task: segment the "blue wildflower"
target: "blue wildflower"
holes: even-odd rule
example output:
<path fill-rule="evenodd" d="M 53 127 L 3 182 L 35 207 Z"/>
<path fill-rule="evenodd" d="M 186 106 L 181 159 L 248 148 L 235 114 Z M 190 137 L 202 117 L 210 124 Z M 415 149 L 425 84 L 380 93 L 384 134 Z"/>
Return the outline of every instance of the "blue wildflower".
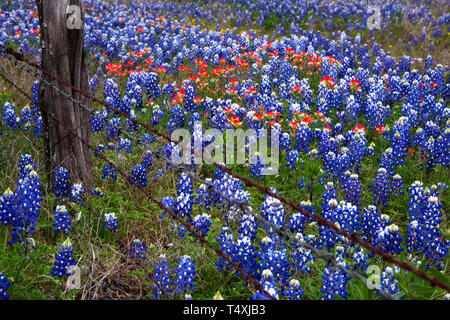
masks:
<path fill-rule="evenodd" d="M 177 278 L 174 282 L 176 287 L 175 294 L 183 293 L 187 293 L 195 290 L 195 284 L 194 280 L 196 277 L 195 270 L 195 266 L 193 261 L 190 256 L 186 255 L 179 258 L 179 262 L 178 266 L 174 271 Z"/>
<path fill-rule="evenodd" d="M 143 260 L 145 260 L 145 254 L 147 250 L 148 249 L 144 248 L 142 243 L 141 240 L 137 239 L 133 240 L 131 248 L 131 253 L 129 253 L 129 256 L 135 256 Z"/>
<path fill-rule="evenodd" d="M 131 182 L 129 183 L 131 184 L 135 183 L 140 186 L 145 187 L 147 186 L 147 171 L 143 165 L 136 165 L 131 172 L 131 178 L 133 182 Z"/>
<path fill-rule="evenodd" d="M 55 259 L 54 266 L 51 272 L 52 276 L 58 276 L 59 279 L 67 275 L 71 275 L 70 272 L 70 267 L 76 265 L 75 261 L 72 257 L 73 253 L 73 248 L 71 243 L 68 238 L 60 247 L 59 255 L 57 252 L 55 255 Z"/>
<path fill-rule="evenodd" d="M 53 231 L 56 232 L 61 232 L 61 231 L 67 234 L 72 228 L 71 226 L 72 220 L 65 206 L 63 205 L 58 205 L 54 213 L 55 215 L 55 221 L 53 224 L 54 228 Z"/>
<path fill-rule="evenodd" d="M 70 177 L 70 174 L 68 170 L 62 167 L 60 167 L 56 169 L 55 177 L 53 182 L 55 195 L 56 195 L 57 199 L 66 197 L 69 195 L 70 187 L 69 181 Z"/>
<path fill-rule="evenodd" d="M 10 296 L 6 293 L 11 283 L 1 271 L 0 274 L 0 300 L 8 300 Z"/>
<path fill-rule="evenodd" d="M 85 193 L 85 190 L 82 184 L 80 183 L 76 183 L 72 186 L 71 190 L 71 194 L 70 201 L 74 202 L 78 202 L 79 204 L 84 205 L 83 199 L 82 198 Z"/>
<path fill-rule="evenodd" d="M 112 213 L 105 213 L 104 221 L 104 225 L 106 229 L 113 233 L 117 232 L 118 226 L 118 218 L 117 220 L 116 215 L 113 211 Z"/>
<path fill-rule="evenodd" d="M 160 299 L 164 293 L 160 287 L 162 287 L 165 293 L 168 294 L 173 290 L 170 286 L 174 283 L 170 279 L 171 275 L 170 270 L 170 265 L 168 265 L 165 255 L 161 255 L 158 260 L 158 264 L 154 266 L 155 273 L 154 274 L 154 279 L 160 285 L 155 285 L 151 288 L 155 291 L 155 296 L 153 296 L 153 299 Z"/>

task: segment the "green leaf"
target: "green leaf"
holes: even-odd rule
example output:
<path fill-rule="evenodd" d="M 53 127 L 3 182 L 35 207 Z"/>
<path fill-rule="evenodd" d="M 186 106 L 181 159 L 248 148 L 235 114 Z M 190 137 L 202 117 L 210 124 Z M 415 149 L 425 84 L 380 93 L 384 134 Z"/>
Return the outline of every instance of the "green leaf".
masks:
<path fill-rule="evenodd" d="M 417 283 L 413 283 L 410 288 L 410 290 L 416 297 L 416 299 L 429 299 L 432 297 L 434 290 L 434 288 L 430 285 Z"/>
<path fill-rule="evenodd" d="M 449 278 L 447 277 L 441 272 L 434 268 L 431 268 L 429 271 L 430 274 L 434 277 L 445 283 L 445 284 L 449 286 L 450 284 Z"/>

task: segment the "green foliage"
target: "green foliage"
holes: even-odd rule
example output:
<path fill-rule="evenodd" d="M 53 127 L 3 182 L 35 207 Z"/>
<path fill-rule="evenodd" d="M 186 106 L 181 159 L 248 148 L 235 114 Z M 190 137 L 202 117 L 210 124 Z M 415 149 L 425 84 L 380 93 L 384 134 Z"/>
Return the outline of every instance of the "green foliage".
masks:
<path fill-rule="evenodd" d="M 2 246 L 0 257 L 0 269 L 6 275 L 12 284 L 8 291 L 12 299 L 25 300 L 48 299 L 64 299 L 71 296 L 64 293 L 64 283 L 57 278 L 51 276 L 55 251 L 54 247 L 50 245 L 45 245 L 37 244 L 25 257 L 23 248 L 19 245 L 9 246 Z"/>

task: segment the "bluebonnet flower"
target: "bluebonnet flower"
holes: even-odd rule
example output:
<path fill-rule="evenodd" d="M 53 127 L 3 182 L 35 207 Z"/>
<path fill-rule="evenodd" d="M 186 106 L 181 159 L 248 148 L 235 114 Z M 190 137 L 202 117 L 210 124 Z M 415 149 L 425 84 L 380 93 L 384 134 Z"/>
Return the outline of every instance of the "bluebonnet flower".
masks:
<path fill-rule="evenodd" d="M 159 78 L 158 74 L 154 72 L 150 72 L 146 78 L 145 83 L 146 93 L 151 96 L 155 98 L 157 98 L 161 95 L 159 85 Z"/>
<path fill-rule="evenodd" d="M 410 193 L 409 198 L 410 198 L 408 212 L 411 220 L 418 220 L 422 216 L 422 212 L 425 210 L 427 197 L 425 191 L 423 187 L 423 183 L 419 181 L 415 181 L 409 189 Z"/>
<path fill-rule="evenodd" d="M 197 196 L 195 199 L 195 204 L 199 204 L 206 210 L 210 210 L 210 206 L 212 202 L 211 199 L 211 193 L 208 189 L 208 186 L 205 184 L 201 184 L 198 189 L 197 192 Z M 210 183 L 211 181 L 212 180 L 208 178 Z"/>
<path fill-rule="evenodd" d="M 153 165 L 153 156 L 151 151 L 150 150 L 146 150 L 142 158 L 141 163 L 147 170 L 150 170 Z"/>
<path fill-rule="evenodd" d="M 149 145 L 154 142 L 156 141 L 156 136 L 154 134 L 150 133 L 144 133 L 141 139 L 142 141 L 145 145 Z"/>
<path fill-rule="evenodd" d="M 425 60 L 425 64 L 424 69 L 426 70 L 431 68 L 433 64 L 433 57 L 430 55 L 428 55 Z"/>
<path fill-rule="evenodd" d="M 261 239 L 260 244 L 261 252 L 264 252 L 270 250 L 276 250 L 277 246 L 277 242 L 271 239 L 270 237 L 266 236 Z"/>
<path fill-rule="evenodd" d="M 191 216 L 194 199 L 193 194 L 193 186 L 192 181 L 188 174 L 184 172 L 180 176 L 179 181 L 177 185 L 177 200 L 175 209 L 175 213 L 182 218 L 187 218 L 189 222 L 193 220 Z M 179 233 L 180 237 L 184 237 L 186 231 L 184 227 L 185 226 L 181 226 Z"/>
<path fill-rule="evenodd" d="M 117 232 L 118 226 L 118 218 L 117 220 L 116 215 L 113 211 L 112 213 L 105 213 L 104 222 L 104 224 L 105 228 L 114 233 Z"/>
<path fill-rule="evenodd" d="M 368 255 L 364 253 L 363 249 L 359 246 L 357 246 L 354 251 L 352 257 L 352 261 L 355 263 L 351 266 L 354 270 L 358 270 L 365 271 L 369 265 L 367 261 L 368 257 Z"/>
<path fill-rule="evenodd" d="M 163 169 L 159 169 L 155 171 L 154 176 L 154 181 L 157 182 L 158 182 L 159 178 L 164 176 L 165 173 Z"/>
<path fill-rule="evenodd" d="M 357 174 L 351 174 L 350 171 L 346 171 L 344 174 L 343 188 L 346 193 L 346 194 L 343 199 L 351 203 L 356 206 L 359 206 L 359 202 L 361 195 L 362 187 Z"/>
<path fill-rule="evenodd" d="M 181 106 L 177 105 L 175 105 L 170 111 L 170 113 L 169 120 L 167 124 L 166 129 L 169 134 L 171 134 L 175 129 L 183 127 L 185 122 L 184 112 L 185 112 Z"/>
<path fill-rule="evenodd" d="M 256 271 L 257 266 L 255 249 L 249 237 L 245 236 L 240 236 L 234 245 L 232 249 L 232 259 L 236 264 L 240 265 L 241 269 L 245 272 L 250 275 L 254 275 Z M 240 272 L 236 272 L 237 275 L 240 275 Z"/>
<path fill-rule="evenodd" d="M 221 249 L 225 254 L 228 257 L 232 259 L 234 252 L 233 254 L 234 244 L 234 237 L 232 233 L 227 226 L 223 226 L 221 232 L 219 236 L 216 240 L 219 244 L 221 248 Z M 231 267 L 228 262 L 226 262 L 224 258 L 220 256 L 219 257 L 219 261 L 216 262 L 219 271 L 224 271 L 226 266 L 227 267 Z"/>
<path fill-rule="evenodd" d="M 20 118 L 16 115 L 16 111 L 14 107 L 11 103 L 7 102 L 6 102 L 3 107 L 3 112 L 2 117 L 4 121 L 6 126 L 11 129 L 16 130 L 18 127 L 20 120 Z"/>
<path fill-rule="evenodd" d="M 219 208 L 227 208 L 225 219 L 227 221 L 234 218 L 233 213 L 239 213 L 241 210 L 234 204 L 224 198 L 221 194 L 225 196 L 230 199 L 233 199 L 237 201 L 250 201 L 250 196 L 248 192 L 244 191 L 243 187 L 243 183 L 239 180 L 225 173 L 221 178 L 216 179 L 213 183 L 214 189 L 218 192 L 212 191 L 212 201 L 213 205 Z"/>
<path fill-rule="evenodd" d="M 386 168 L 388 171 L 392 172 L 395 168 L 396 165 L 400 165 L 404 163 L 407 151 L 407 147 L 410 143 L 410 123 L 400 118 L 394 126 L 399 126 L 403 124 L 391 137 L 387 138 L 393 142 L 390 149 L 391 153 L 389 161 L 384 167 L 383 163 L 381 166 Z M 384 159 L 382 157 L 381 161 L 382 159 L 382 164 Z"/>
<path fill-rule="evenodd" d="M 56 207 L 55 214 L 55 221 L 53 224 L 54 228 L 53 232 L 61 232 L 61 231 L 67 234 L 72 228 L 71 226 L 72 220 L 65 206 L 63 205 L 59 205 Z"/>
<path fill-rule="evenodd" d="M 169 295 L 172 290 L 171 286 L 174 282 L 170 279 L 171 275 L 170 270 L 170 265 L 168 265 L 165 255 L 161 255 L 159 258 L 158 263 L 154 268 L 155 271 L 154 276 L 155 281 L 160 285 L 155 285 L 151 288 L 155 291 L 155 296 L 153 296 L 153 299 L 160 299 L 165 293 Z M 164 293 L 160 288 L 162 286 Z"/>
<path fill-rule="evenodd" d="M 103 144 L 99 144 L 96 148 L 94 152 L 94 154 L 96 157 L 100 155 L 104 155 L 103 151 L 107 149 L 106 148 Z"/>
<path fill-rule="evenodd" d="M 6 226 L 9 224 L 15 215 L 16 201 L 16 197 L 15 195 L 9 187 L 3 194 L 4 195 L 0 197 L 0 221 Z"/>
<path fill-rule="evenodd" d="M 307 223 L 309 223 L 310 219 L 303 214 L 301 213 L 294 213 L 289 219 L 289 223 L 288 227 L 294 234 L 298 232 L 303 232 L 306 227 Z M 310 210 L 306 209 L 302 202 L 301 204 L 303 208 L 304 208 L 310 212 L 312 212 Z"/>
<path fill-rule="evenodd" d="M 385 292 L 389 294 L 393 295 L 399 292 L 398 281 L 399 280 L 394 279 L 394 271 L 391 267 L 386 267 L 386 268 L 382 273 L 380 280 L 380 289 Z M 378 292 L 377 290 L 377 294 L 381 294 Z"/>
<path fill-rule="evenodd" d="M 333 300 L 337 298 L 335 297 L 347 298 L 348 293 L 347 290 L 347 286 L 349 278 L 344 271 L 341 270 L 336 267 L 327 265 L 324 270 L 322 277 L 323 281 L 322 282 L 323 287 L 322 287 L 321 291 L 323 294 L 322 298 L 325 300 Z M 345 262 L 339 256 L 339 251 L 344 249 L 341 247 L 336 247 L 337 254 L 336 261 L 344 267 L 347 267 Z"/>
<path fill-rule="evenodd" d="M 203 215 L 198 215 L 194 217 L 192 224 L 195 229 L 205 238 L 207 234 L 211 225 L 211 216 L 205 213 L 201 214 Z"/>
<path fill-rule="evenodd" d="M 374 184 L 371 187 L 374 193 L 373 198 L 374 204 L 377 206 L 386 207 L 388 206 L 389 196 L 391 192 L 390 185 L 388 181 L 389 177 L 388 172 L 385 168 L 379 168 L 376 178 L 373 180 Z"/>
<path fill-rule="evenodd" d="M 33 166 L 31 164 L 27 164 L 27 165 L 23 167 L 23 169 L 19 171 L 19 177 L 22 179 L 28 176 L 33 170 Z"/>
<path fill-rule="evenodd" d="M 121 121 L 119 117 L 115 117 L 115 118 L 110 119 L 107 124 L 106 131 L 106 135 L 108 139 L 108 140 L 112 140 L 118 138 L 119 134 L 119 130 L 121 123 Z"/>
<path fill-rule="evenodd" d="M 141 241 L 142 240 L 136 239 L 134 240 L 133 240 L 131 248 L 131 253 L 129 253 L 129 256 L 135 256 L 143 260 L 145 260 L 146 256 L 145 255 L 147 251 L 146 247 L 145 249 L 144 247 Z"/>
<path fill-rule="evenodd" d="M 295 141 L 296 143 L 295 148 L 300 152 L 302 152 L 307 153 L 312 137 L 312 132 L 307 123 L 303 122 L 300 122 L 295 134 Z"/>
<path fill-rule="evenodd" d="M 380 215 L 377 211 L 376 206 L 370 205 L 366 208 L 365 207 L 362 214 L 359 218 L 359 222 L 362 228 L 362 236 L 369 241 L 375 240 L 381 228 L 381 219 Z"/>
<path fill-rule="evenodd" d="M 265 200 L 261 205 L 259 210 L 260 210 L 262 218 L 269 222 L 274 224 L 279 227 L 283 227 L 285 223 L 284 220 L 285 215 L 283 206 L 280 200 L 266 195 Z M 278 236 L 274 233 L 270 234 L 275 237 Z M 271 230 L 271 227 L 265 226 L 267 229 Z"/>
<path fill-rule="evenodd" d="M 127 139 L 119 138 L 119 141 L 117 147 L 117 151 L 124 149 L 126 153 L 130 153 L 132 152 L 131 147 L 132 149 L 132 142 Z"/>
<path fill-rule="evenodd" d="M 60 167 L 56 169 L 55 177 L 53 182 L 55 195 L 58 199 L 68 197 L 70 189 L 70 185 L 69 182 L 70 178 L 70 174 L 68 170 L 62 167 Z"/>
<path fill-rule="evenodd" d="M 323 158 L 324 161 L 323 166 L 327 172 L 329 176 L 333 175 L 334 178 L 341 177 L 345 171 L 350 170 L 352 165 L 351 159 L 348 153 L 348 148 L 342 147 L 338 154 L 330 151 Z"/>
<path fill-rule="evenodd" d="M 353 233 L 357 231 L 360 227 L 358 219 L 359 211 L 356 206 L 348 202 L 341 201 L 337 207 L 334 218 L 332 216 L 333 221 L 338 222 L 341 228 L 349 232 L 349 233 Z"/>
<path fill-rule="evenodd" d="M 59 279 L 67 275 L 71 275 L 70 271 L 70 267 L 76 265 L 75 261 L 72 257 L 73 253 L 73 248 L 71 243 L 69 239 L 66 239 L 60 247 L 59 255 L 57 252 L 55 255 L 55 259 L 54 266 L 51 272 L 52 276 L 58 276 Z"/>
<path fill-rule="evenodd" d="M 150 122 L 153 127 L 159 124 L 161 120 L 162 119 L 163 119 L 165 115 L 163 111 L 156 105 L 153 109 L 153 115 L 150 121 Z"/>
<path fill-rule="evenodd" d="M 334 186 L 334 183 L 332 182 L 328 182 L 325 186 L 325 191 L 323 195 L 322 196 L 323 202 L 322 200 L 321 205 L 322 207 L 324 212 L 328 210 L 329 208 L 329 201 L 333 199 L 337 200 L 337 192 Z"/>
<path fill-rule="evenodd" d="M 96 195 L 100 197 L 103 197 L 104 195 L 104 194 L 101 188 L 99 187 L 94 188 L 91 192 L 91 195 Z"/>
<path fill-rule="evenodd" d="M 8 300 L 10 296 L 6 293 L 11 283 L 1 271 L 0 274 L 0 300 Z"/>
<path fill-rule="evenodd" d="M 440 230 L 440 224 L 442 220 L 440 218 L 443 214 L 442 210 L 442 205 L 436 196 L 429 196 L 419 218 L 408 223 L 409 228 L 407 234 L 408 239 L 407 248 L 410 252 L 415 251 L 425 254 L 428 261 L 437 264 L 441 262 L 448 253 L 450 248 L 450 241 L 443 239 L 443 236 Z"/>
<path fill-rule="evenodd" d="M 287 297 L 288 297 L 289 300 L 301 300 L 301 296 L 302 296 L 304 292 L 301 288 L 299 281 L 295 279 L 293 279 L 289 281 L 289 286 L 287 290 L 283 291 L 282 292 L 283 295 Z"/>
<path fill-rule="evenodd" d="M 131 178 L 132 182 L 129 183 L 132 184 L 133 184 L 133 182 L 140 186 L 145 187 L 147 186 L 147 171 L 143 165 L 136 165 L 131 172 Z"/>
<path fill-rule="evenodd" d="M 83 199 L 82 198 L 85 193 L 85 190 L 82 184 L 80 183 L 75 183 L 71 188 L 71 194 L 70 201 L 74 202 L 78 202 L 79 204 L 84 205 Z"/>
<path fill-rule="evenodd" d="M 427 33 L 426 27 L 422 27 L 421 36 L 421 41 L 424 42 L 426 38 L 426 31 Z M 426 69 L 432 66 L 430 65 L 431 66 L 426 67 L 428 66 L 425 67 Z"/>
<path fill-rule="evenodd" d="M 256 238 L 258 226 L 258 223 L 253 215 L 244 214 L 241 219 L 240 222 L 240 228 L 238 229 L 238 233 L 243 237 L 247 237 L 252 241 Z"/>
<path fill-rule="evenodd" d="M 289 133 L 286 133 L 286 132 L 281 135 L 279 143 L 280 145 L 280 152 L 282 152 L 289 153 L 291 149 L 291 139 Z"/>
<path fill-rule="evenodd" d="M 265 292 L 258 290 L 255 295 L 251 297 L 253 301 L 254 300 L 270 300 L 272 296 L 273 298 L 277 299 L 279 298 L 278 291 L 275 287 L 275 284 L 272 272 L 269 270 L 263 270 L 261 278 L 262 281 L 261 284 L 264 289 L 271 297 L 267 296 Z"/>
<path fill-rule="evenodd" d="M 330 152 L 334 154 L 338 152 L 338 147 L 339 141 L 335 138 L 331 136 L 331 131 L 325 129 L 320 132 L 319 138 L 318 153 L 321 157 L 323 159 L 325 159 L 325 156 Z"/>
<path fill-rule="evenodd" d="M 31 155 L 27 154 L 19 156 L 19 161 L 18 165 L 19 169 L 19 174 L 20 178 L 24 178 L 26 176 L 32 171 L 34 166 Z"/>
<path fill-rule="evenodd" d="M 36 116 L 35 121 L 34 127 L 33 129 L 34 133 L 34 137 L 37 139 L 43 136 L 43 125 L 42 116 L 38 115 L 40 116 Z"/>
<path fill-rule="evenodd" d="M 306 187 L 305 185 L 305 181 L 309 181 L 310 180 L 304 177 L 303 176 L 300 180 L 299 182 L 298 180 L 298 186 L 300 189 L 304 189 Z M 308 185 L 311 183 L 306 184 Z"/>
<path fill-rule="evenodd" d="M 356 232 L 359 228 L 358 214 L 359 212 L 356 206 L 354 206 L 350 203 L 346 203 L 345 201 L 341 201 L 338 206 L 336 199 L 331 199 L 328 204 L 328 210 L 323 213 L 324 218 L 334 223 L 338 227 L 350 233 Z M 319 226 L 319 232 L 321 236 L 321 240 L 325 243 L 328 251 L 332 250 L 338 240 L 343 240 L 342 236 L 338 235 L 331 229 L 325 226 Z"/>
<path fill-rule="evenodd" d="M 395 196 L 397 195 L 401 195 L 405 192 L 403 191 L 404 189 L 403 182 L 401 176 L 398 174 L 397 174 L 393 176 L 393 179 L 391 184 L 391 188 L 392 192 Z"/>
<path fill-rule="evenodd" d="M 139 129 L 139 124 L 135 123 L 132 119 L 138 120 L 137 119 L 137 118 L 134 110 L 131 110 L 129 114 L 130 118 L 132 118 L 130 119 L 127 119 L 127 123 L 128 127 L 127 131 L 138 131 Z"/>
<path fill-rule="evenodd" d="M 177 202 L 173 197 L 164 197 L 161 201 L 165 208 L 172 210 L 172 211 L 176 210 Z M 163 210 L 163 212 L 160 218 L 160 221 L 163 221 L 165 218 L 165 216 L 168 212 L 168 210 Z"/>
<path fill-rule="evenodd" d="M 299 232 L 295 234 L 296 241 L 292 241 L 292 251 L 290 255 L 291 260 L 291 266 L 297 271 L 310 273 L 312 268 L 309 264 L 314 262 L 315 258 L 312 254 L 311 250 L 304 248 L 300 243 L 306 242 L 302 234 Z"/>
<path fill-rule="evenodd" d="M 187 293 L 195 290 L 195 284 L 194 279 L 197 277 L 195 273 L 195 266 L 193 261 L 190 256 L 186 255 L 179 258 L 179 262 L 178 267 L 173 271 L 177 278 L 174 283 L 177 289 L 173 292 L 176 294 L 183 293 Z"/>
<path fill-rule="evenodd" d="M 263 181 L 265 177 L 264 172 L 265 168 L 266 170 L 266 166 L 264 161 L 260 155 L 260 154 L 256 152 L 252 157 L 251 161 L 250 162 L 250 178 L 255 177 Z"/>
<path fill-rule="evenodd" d="M 378 235 L 378 240 L 383 250 L 392 254 L 399 253 L 400 253 L 404 250 L 401 246 L 402 241 L 403 243 L 403 239 L 400 235 L 399 232 L 399 228 L 396 224 L 391 224 L 383 229 Z"/>
<path fill-rule="evenodd" d="M 33 170 L 26 176 L 18 181 L 18 188 L 15 195 L 16 201 L 16 206 L 14 214 L 11 218 L 12 230 L 12 240 L 9 244 L 13 244 L 17 242 L 21 243 L 30 235 L 34 234 L 35 228 L 37 226 L 41 205 L 40 203 L 42 199 L 41 196 L 42 192 L 40 189 L 42 185 L 39 181 L 39 175 Z"/>
<path fill-rule="evenodd" d="M 110 179 L 117 180 L 117 175 L 116 170 L 110 163 L 106 163 L 102 170 L 102 175 L 101 179 Z"/>
<path fill-rule="evenodd" d="M 105 114 L 97 111 L 92 117 L 91 120 L 91 128 L 92 132 L 100 132 L 104 130 L 105 116 Z"/>
<path fill-rule="evenodd" d="M 299 158 L 299 152 L 296 150 L 291 150 L 286 158 L 287 164 L 286 162 L 286 167 L 289 167 L 295 169 L 293 170 L 297 170 L 296 164 Z"/>

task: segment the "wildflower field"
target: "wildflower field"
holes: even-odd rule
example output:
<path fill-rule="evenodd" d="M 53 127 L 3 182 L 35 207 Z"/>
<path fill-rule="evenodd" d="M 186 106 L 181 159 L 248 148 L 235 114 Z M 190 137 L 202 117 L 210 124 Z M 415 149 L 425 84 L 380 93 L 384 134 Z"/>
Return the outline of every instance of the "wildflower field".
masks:
<path fill-rule="evenodd" d="M 7 47 L 39 66 L 43 46 L 36 1 L 0 1 L 0 230 L 0 299 L 117 299 L 238 300 L 265 299 L 296 300 L 449 299 L 450 206 L 450 78 L 450 13 L 448 1 L 203 0 L 133 1 L 84 0 L 84 42 L 89 72 L 89 86 L 93 97 L 90 124 L 93 151 L 91 183 L 85 186 L 64 166 L 50 169 L 43 139 L 45 111 L 39 104 L 38 93 L 41 76 L 3 50 Z M 176 163 L 174 157 L 183 151 L 177 143 L 166 138 L 182 128 L 190 134 L 189 146 L 199 141 L 201 153 L 213 144 L 223 146 L 230 130 L 267 130 L 279 138 L 270 147 L 272 163 L 250 146 L 263 137 L 248 135 L 237 150 L 246 155 L 244 163 L 234 163 L 215 154 L 215 163 L 193 161 L 196 155 L 188 153 L 189 163 Z"/>

